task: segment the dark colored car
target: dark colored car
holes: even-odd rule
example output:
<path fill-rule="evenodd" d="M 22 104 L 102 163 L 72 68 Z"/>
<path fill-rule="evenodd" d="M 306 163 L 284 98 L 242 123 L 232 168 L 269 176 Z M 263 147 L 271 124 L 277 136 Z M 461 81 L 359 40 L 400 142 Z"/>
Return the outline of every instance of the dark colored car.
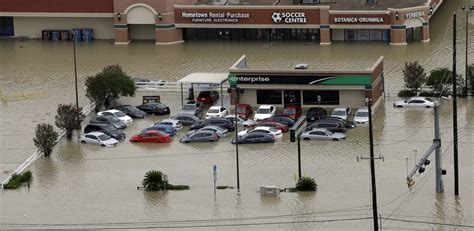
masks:
<path fill-rule="evenodd" d="M 156 124 L 152 126 L 144 129 L 139 133 L 144 133 L 151 130 L 157 130 L 164 133 L 169 134 L 171 136 L 172 136 L 176 135 L 177 131 L 173 127 L 166 125 L 164 125 Z"/>
<path fill-rule="evenodd" d="M 288 132 L 289 128 L 287 125 L 277 122 L 268 121 L 264 121 L 252 126 L 248 126 L 251 127 L 264 126 L 269 127 L 273 127 L 273 128 L 281 130 L 283 133 Z"/>
<path fill-rule="evenodd" d="M 141 133 L 137 135 L 135 135 L 130 138 L 130 142 L 145 142 L 162 143 L 166 143 L 171 142 L 171 139 L 169 134 L 163 133 L 157 130 L 152 130 Z"/>
<path fill-rule="evenodd" d="M 186 126 L 191 125 L 195 123 L 201 119 L 193 115 L 189 114 L 179 114 L 171 117 L 169 118 L 173 119 L 178 120 L 180 121 L 182 125 Z"/>
<path fill-rule="evenodd" d="M 236 108 L 237 114 L 243 117 L 247 118 L 251 117 L 250 116 L 253 112 L 252 107 L 248 104 L 238 104 Z"/>
<path fill-rule="evenodd" d="M 212 104 L 219 99 L 219 94 L 217 91 L 213 90 L 211 91 L 201 91 L 198 95 L 196 99 L 197 102 L 200 102 L 204 104 Z"/>
<path fill-rule="evenodd" d="M 282 115 L 277 115 L 264 120 L 265 121 L 273 122 L 277 122 L 289 126 L 287 127 L 291 127 L 295 124 L 295 120 L 292 119 L 286 116 Z"/>
<path fill-rule="evenodd" d="M 294 120 L 297 120 L 302 114 L 302 109 L 300 105 L 289 105 L 285 107 L 282 113 L 284 115 Z"/>
<path fill-rule="evenodd" d="M 320 117 L 319 121 L 320 120 L 324 120 L 337 121 L 344 123 L 345 127 L 348 128 L 353 128 L 357 127 L 357 124 L 355 122 L 342 119 L 343 118 L 335 117 Z"/>
<path fill-rule="evenodd" d="M 121 105 L 114 108 L 121 111 L 127 115 L 133 118 L 145 118 L 147 114 L 147 113 L 141 110 L 134 106 L 130 105 Z"/>
<path fill-rule="evenodd" d="M 230 132 L 234 131 L 235 130 L 235 126 L 233 122 L 227 119 L 223 118 L 218 118 L 214 117 L 216 118 L 212 118 L 205 120 L 200 120 L 193 124 L 190 128 L 192 130 L 199 129 L 203 127 L 211 125 L 220 127 L 226 129 Z"/>
<path fill-rule="evenodd" d="M 320 120 L 318 120 L 308 125 L 306 130 L 310 130 L 314 128 L 325 128 L 330 131 L 333 132 L 339 132 L 343 133 L 347 131 L 346 130 L 345 126 L 342 122 L 334 121 Z"/>
<path fill-rule="evenodd" d="M 239 144 L 258 143 L 271 143 L 275 142 L 275 138 L 272 136 L 268 134 L 260 132 L 252 132 L 236 139 L 235 138 L 232 140 L 232 144 L 236 144 L 237 141 Z"/>
<path fill-rule="evenodd" d="M 85 126 L 84 131 L 85 134 L 92 132 L 101 132 L 112 137 L 113 138 L 117 140 L 124 139 L 125 139 L 126 135 L 124 134 L 122 130 L 119 130 L 113 126 L 108 124 L 103 124 L 97 123 L 95 124 L 89 124 Z"/>
<path fill-rule="evenodd" d="M 114 126 L 115 128 L 122 129 L 126 128 L 127 126 L 124 122 L 120 120 L 113 116 L 101 115 L 103 116 L 98 116 L 90 120 L 90 123 L 95 124 L 108 124 Z"/>
<path fill-rule="evenodd" d="M 194 115 L 200 118 L 202 117 L 203 111 L 203 106 L 201 102 L 198 102 L 190 101 L 184 105 L 181 111 L 181 114 L 189 114 Z"/>
<path fill-rule="evenodd" d="M 326 117 L 327 115 L 327 111 L 325 109 L 317 107 L 311 107 L 313 108 L 309 108 L 306 114 L 307 120 L 308 122 L 312 122 L 320 118 L 321 117 Z"/>
<path fill-rule="evenodd" d="M 170 108 L 166 105 L 161 103 L 157 103 L 155 102 L 153 103 L 147 103 L 137 106 L 137 108 L 149 114 L 161 115 L 170 114 Z"/>
<path fill-rule="evenodd" d="M 207 130 L 200 130 L 202 131 L 197 131 L 193 133 L 188 133 L 182 137 L 181 137 L 180 141 L 181 143 L 200 142 L 214 142 L 219 140 L 220 138 L 215 132 Z"/>

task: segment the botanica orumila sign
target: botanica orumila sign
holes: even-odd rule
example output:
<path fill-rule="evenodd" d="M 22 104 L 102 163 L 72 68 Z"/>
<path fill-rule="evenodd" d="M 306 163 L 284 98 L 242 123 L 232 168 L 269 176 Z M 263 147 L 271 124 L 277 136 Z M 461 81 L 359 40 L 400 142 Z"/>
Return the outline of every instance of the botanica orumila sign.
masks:
<path fill-rule="evenodd" d="M 246 19 L 250 18 L 250 14 L 249 13 L 245 13 L 223 12 L 184 12 L 184 10 L 181 14 L 182 18 L 189 18 L 194 23 L 238 23 L 240 19 Z"/>
<path fill-rule="evenodd" d="M 334 23 L 383 23 L 384 21 L 384 19 L 380 17 L 335 17 L 334 19 Z"/>

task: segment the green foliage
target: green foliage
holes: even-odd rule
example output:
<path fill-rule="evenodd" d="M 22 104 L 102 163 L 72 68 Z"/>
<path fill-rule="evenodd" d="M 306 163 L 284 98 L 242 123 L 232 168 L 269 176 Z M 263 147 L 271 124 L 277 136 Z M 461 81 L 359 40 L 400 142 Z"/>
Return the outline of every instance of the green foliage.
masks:
<path fill-rule="evenodd" d="M 27 182 L 31 182 L 32 178 L 32 174 L 31 171 L 27 171 L 22 174 L 18 175 L 19 174 L 13 174 L 12 177 L 7 184 L 4 185 L 4 189 L 14 189 L 19 188 L 22 184 Z"/>
<path fill-rule="evenodd" d="M 405 66 L 403 70 L 405 85 L 408 89 L 409 88 L 413 93 L 414 96 L 418 90 L 422 87 L 426 80 L 426 74 L 424 69 L 417 61 L 413 62 L 405 62 Z"/>
<path fill-rule="evenodd" d="M 58 137 L 58 132 L 54 131 L 53 126 L 48 124 L 42 123 L 43 124 L 38 124 L 35 130 L 35 137 L 33 138 L 34 144 L 45 156 L 49 156 L 51 153 L 53 148 L 56 144 L 56 141 Z"/>
<path fill-rule="evenodd" d="M 470 85 L 470 90 L 471 94 L 474 94 L 474 63 L 468 66 L 468 70 L 467 75 Z"/>
<path fill-rule="evenodd" d="M 411 90 L 401 90 L 398 94 L 399 97 L 406 98 L 415 96 L 414 92 Z"/>
<path fill-rule="evenodd" d="M 188 190 L 190 187 L 186 185 L 175 185 L 169 184 L 167 181 L 166 183 L 162 181 L 162 177 L 163 173 L 159 171 L 155 170 L 151 170 L 147 172 L 146 173 L 142 182 L 142 186 L 146 189 L 145 190 L 151 191 L 155 191 L 164 190 L 165 188 L 165 183 L 166 185 L 166 189 L 169 190 Z"/>
<path fill-rule="evenodd" d="M 94 76 L 91 76 L 87 78 L 85 83 L 87 88 L 86 92 L 86 96 L 91 100 L 95 102 L 98 109 L 102 106 L 109 107 L 112 101 L 117 99 L 121 96 L 134 96 L 135 92 L 135 86 L 133 81 L 123 70 L 119 65 L 112 65 L 106 67 L 99 73 Z"/>
<path fill-rule="evenodd" d="M 66 130 L 67 138 L 71 138 L 73 130 L 77 129 L 81 129 L 81 122 L 84 120 L 85 116 L 80 112 L 82 111 L 72 104 L 64 105 L 59 103 L 57 111 L 57 115 L 55 117 L 55 123 L 57 127 L 61 128 Z"/>
<path fill-rule="evenodd" d="M 317 184 L 316 183 L 314 179 L 310 177 L 303 176 L 297 181 L 296 185 L 296 189 L 299 191 L 316 191 Z"/>
<path fill-rule="evenodd" d="M 216 189 L 222 189 L 222 190 L 230 188 L 230 189 L 234 188 L 230 186 L 216 186 Z"/>

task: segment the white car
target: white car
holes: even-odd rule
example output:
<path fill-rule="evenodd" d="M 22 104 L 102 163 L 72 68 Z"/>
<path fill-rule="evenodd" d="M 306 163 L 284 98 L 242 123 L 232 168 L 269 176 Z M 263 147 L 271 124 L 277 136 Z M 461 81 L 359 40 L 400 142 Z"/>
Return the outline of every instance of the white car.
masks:
<path fill-rule="evenodd" d="M 120 120 L 125 123 L 129 123 L 133 121 L 132 118 L 121 111 L 120 110 L 112 109 L 113 110 L 109 110 L 98 112 L 97 115 L 100 116 L 105 115 L 112 116 Z"/>
<path fill-rule="evenodd" d="M 431 99 L 426 97 L 413 97 L 406 100 L 397 101 L 393 103 L 393 106 L 397 108 L 408 107 L 417 107 L 432 108 L 435 106 L 435 102 Z"/>
<path fill-rule="evenodd" d="M 250 119 L 248 119 L 239 115 L 237 117 L 237 123 L 238 125 L 249 126 L 255 125 L 257 123 L 254 120 Z M 235 114 L 230 114 L 226 116 L 225 117 L 225 118 L 231 121 L 235 124 L 236 119 L 235 118 Z"/>
<path fill-rule="evenodd" d="M 207 112 L 205 118 L 206 116 L 206 120 L 207 119 L 215 117 L 224 117 L 228 114 L 228 110 L 224 107 L 220 106 L 211 106 Z"/>
<path fill-rule="evenodd" d="M 366 107 L 362 107 L 364 108 L 359 108 L 356 112 L 354 116 L 353 121 L 357 123 L 365 123 L 369 122 L 369 117 L 368 108 Z"/>
<path fill-rule="evenodd" d="M 255 121 L 259 121 L 264 120 L 273 116 L 275 116 L 276 111 L 276 107 L 273 105 L 263 105 L 259 106 L 255 113 L 254 118 Z"/>
<path fill-rule="evenodd" d="M 346 135 L 342 133 L 336 132 L 332 132 L 327 129 L 323 128 L 314 128 L 301 134 L 300 139 L 307 140 L 332 140 L 337 141 L 346 139 Z"/>
<path fill-rule="evenodd" d="M 331 114 L 331 117 L 336 117 L 340 118 L 344 120 L 347 120 L 349 115 L 350 115 L 351 111 L 351 109 L 347 107 L 336 107 Z"/>
<path fill-rule="evenodd" d="M 105 147 L 107 147 L 116 146 L 118 143 L 119 142 L 115 139 L 103 133 L 99 132 L 93 132 L 82 135 L 79 139 L 79 141 L 84 144 L 88 143 L 98 145 Z"/>
<path fill-rule="evenodd" d="M 271 127 L 262 126 L 258 126 L 253 129 L 247 129 L 242 131 L 237 134 L 239 136 L 237 137 L 242 137 L 248 134 L 249 133 L 256 132 L 260 132 L 268 134 L 274 137 L 275 138 L 282 138 L 282 131 Z"/>
<path fill-rule="evenodd" d="M 158 125 L 165 125 L 173 127 L 174 129 L 178 131 L 182 129 L 183 127 L 182 123 L 178 120 L 174 119 L 165 119 L 161 121 L 156 123 L 153 125 L 151 126 Z"/>

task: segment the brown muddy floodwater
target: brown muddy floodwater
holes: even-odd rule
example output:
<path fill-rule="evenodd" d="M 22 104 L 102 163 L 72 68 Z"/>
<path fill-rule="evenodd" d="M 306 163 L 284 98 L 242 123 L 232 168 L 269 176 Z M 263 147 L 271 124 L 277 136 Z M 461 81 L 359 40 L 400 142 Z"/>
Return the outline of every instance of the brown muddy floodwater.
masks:
<path fill-rule="evenodd" d="M 212 165 L 218 165 L 218 185 L 236 186 L 235 147 L 230 144 L 231 136 L 213 144 L 179 144 L 178 139 L 188 128 L 183 129 L 169 144 L 132 144 L 126 140 L 113 149 L 78 144 L 77 139 L 60 142 L 50 158 L 41 158 L 30 167 L 34 178 L 31 187 L 1 192 L 0 228 L 87 228 L 91 229 L 106 228 L 168 228 L 250 230 L 371 230 L 372 224 L 371 195 L 369 161 L 357 162 L 356 157 L 369 155 L 367 126 L 361 126 L 348 132 L 347 140 L 340 142 L 302 142 L 303 174 L 317 178 L 318 193 L 283 193 L 277 198 L 261 198 L 258 192 L 260 185 L 294 186 L 297 169 L 296 144 L 290 142 L 287 135 L 275 144 L 241 145 L 239 149 L 241 189 L 239 194 L 236 189 L 218 190 L 215 199 L 213 194 Z M 78 64 L 80 105 L 86 105 L 84 79 L 100 70 L 103 66 L 118 63 L 133 77 L 174 81 L 192 72 L 225 72 L 232 63 L 243 54 L 247 55 L 250 67 L 279 68 L 290 68 L 297 63 L 309 63 L 312 68 L 329 69 L 367 68 L 380 56 L 384 56 L 388 98 L 375 116 L 375 153 L 384 156 L 384 161 L 376 161 L 378 203 L 384 229 L 468 229 L 474 225 L 472 153 L 474 149 L 473 125 L 474 119 L 474 104 L 472 98 L 459 100 L 460 198 L 453 197 L 452 118 L 451 101 L 441 100 L 441 120 L 443 167 L 448 171 L 444 178 L 445 194 L 435 194 L 434 156 L 425 173 L 415 176 L 416 184 L 410 191 L 405 182 L 407 168 L 405 156 L 409 157 L 410 169 L 414 164 L 414 147 L 418 150 L 418 158 L 427 150 L 433 139 L 433 110 L 420 109 L 394 109 L 391 105 L 397 98 L 395 93 L 403 84 L 401 69 L 405 61 L 419 60 L 428 70 L 438 67 L 451 67 L 451 12 L 459 7 L 462 1 L 451 1 L 443 6 L 430 23 L 431 42 L 425 44 L 413 42 L 404 47 L 378 43 L 334 43 L 330 46 L 309 43 L 221 42 L 191 42 L 170 46 L 157 46 L 147 42 L 134 42 L 127 46 L 113 46 L 107 40 L 80 44 L 78 48 Z M 74 103 L 72 44 L 35 41 L 0 41 L 0 90 L 12 100 L 1 103 L 0 166 L 2 180 L 34 151 L 32 140 L 34 128 L 40 122 L 53 123 L 57 103 Z M 158 169 L 168 174 L 171 183 L 189 185 L 192 190 L 173 192 L 145 192 L 137 189 L 145 172 L 152 169 Z M 125 131 L 128 137 L 163 117 L 151 116 L 143 120 L 135 120 Z M 160 92 L 163 101 L 171 107 L 172 113 L 180 107 L 179 92 Z M 458 71 L 464 75 L 464 28 L 459 28 Z M 124 103 L 139 104 L 144 93 L 140 91 L 136 97 L 120 99 Z M 450 227 L 434 225 L 429 223 L 445 223 L 463 225 L 465 227 Z M 409 223 L 399 220 L 423 221 L 428 223 Z M 470 41 L 474 41 L 474 29 L 469 33 Z M 470 56 L 474 57 L 474 46 L 471 42 Z M 464 15 L 457 20 L 464 23 Z"/>

